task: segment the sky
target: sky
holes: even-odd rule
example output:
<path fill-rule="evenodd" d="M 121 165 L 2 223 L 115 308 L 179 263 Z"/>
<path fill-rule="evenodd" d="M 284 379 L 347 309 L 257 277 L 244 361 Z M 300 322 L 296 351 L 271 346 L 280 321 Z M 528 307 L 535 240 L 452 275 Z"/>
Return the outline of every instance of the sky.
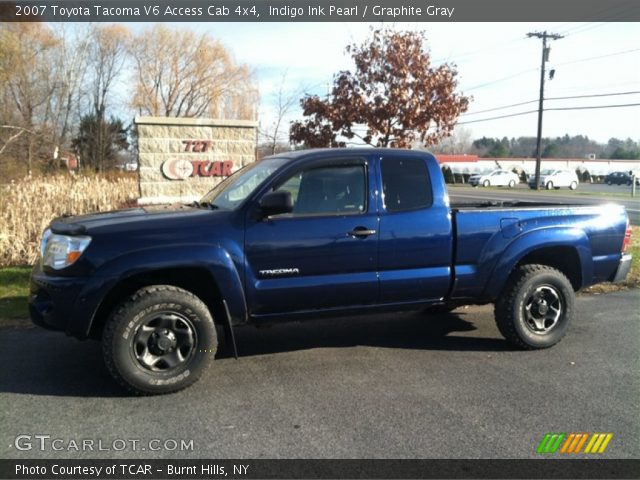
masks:
<path fill-rule="evenodd" d="M 466 122 L 537 109 L 540 76 L 541 40 L 527 37 L 527 32 L 546 30 L 565 35 L 562 39 L 552 42 L 547 70 L 555 69 L 555 77 L 545 85 L 545 98 L 632 92 L 636 94 L 545 101 L 545 108 L 640 103 L 640 23 L 599 23 L 245 23 L 218 23 L 178 24 L 174 26 L 206 32 L 226 45 L 238 62 L 246 63 L 252 68 L 260 90 L 261 102 L 259 110 L 261 127 L 267 127 L 274 119 L 275 98 L 281 86 L 285 92 L 325 94 L 332 83 L 332 75 L 340 70 L 353 68 L 352 59 L 343 52 L 346 44 L 365 42 L 371 27 L 383 26 L 401 30 L 425 30 L 434 63 L 451 62 L 456 64 L 459 74 L 459 91 L 473 97 L 469 110 L 459 121 Z M 583 135 L 602 143 L 612 137 L 640 139 L 640 105 L 635 107 L 561 111 L 549 111 L 544 114 L 543 136 Z M 470 130 L 472 138 L 536 136 L 537 113 L 473 123 L 458 127 Z M 297 106 L 285 120 L 289 121 L 301 118 L 301 111 Z M 528 101 L 533 103 L 487 112 L 481 111 Z M 143 29 L 146 25 L 136 24 L 133 29 Z"/>

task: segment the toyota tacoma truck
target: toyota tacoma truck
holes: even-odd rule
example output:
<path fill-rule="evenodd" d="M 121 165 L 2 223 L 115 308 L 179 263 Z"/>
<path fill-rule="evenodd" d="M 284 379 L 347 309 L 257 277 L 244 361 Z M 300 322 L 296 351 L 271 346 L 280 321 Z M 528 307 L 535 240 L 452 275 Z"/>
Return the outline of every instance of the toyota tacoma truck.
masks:
<path fill-rule="evenodd" d="M 632 233 L 624 207 L 613 205 L 588 206 L 535 203 L 475 203 L 451 205 L 438 161 L 430 153 L 387 149 L 323 149 L 280 154 L 254 163 L 232 174 L 194 204 L 131 209 L 55 219 L 42 235 L 41 258 L 31 274 L 30 313 L 34 323 L 82 339 L 100 339 L 106 366 L 118 382 L 135 394 L 157 394 L 177 391 L 197 381 L 223 340 L 236 355 L 243 345 L 236 345 L 234 332 L 243 325 L 265 325 L 277 321 L 400 310 L 446 311 L 459 305 L 494 303 L 497 327 L 506 340 L 523 349 L 545 349 L 562 340 L 574 316 L 574 292 L 598 282 L 623 280 L 631 267 L 631 256 L 625 252 Z"/>

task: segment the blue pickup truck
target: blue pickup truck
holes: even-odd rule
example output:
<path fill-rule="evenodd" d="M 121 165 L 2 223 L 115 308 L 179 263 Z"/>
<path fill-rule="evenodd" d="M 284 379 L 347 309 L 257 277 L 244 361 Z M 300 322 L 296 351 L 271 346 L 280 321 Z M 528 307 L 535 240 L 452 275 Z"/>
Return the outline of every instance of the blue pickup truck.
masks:
<path fill-rule="evenodd" d="M 81 338 L 101 339 L 105 363 L 116 380 L 135 394 L 155 394 L 176 391 L 197 381 L 223 339 L 238 356 L 234 332 L 239 326 L 324 316 L 400 310 L 448 311 L 459 305 L 494 303 L 497 328 L 508 341 L 523 349 L 547 348 L 562 340 L 574 315 L 574 292 L 598 282 L 623 280 L 630 269 L 631 256 L 625 253 L 632 232 L 624 208 L 615 205 L 575 206 L 534 203 L 484 203 L 451 205 L 437 159 L 425 152 L 383 149 L 327 149 L 280 154 L 252 164 L 233 174 L 192 205 L 143 208 L 55 219 L 42 236 L 41 259 L 31 276 L 30 310 L 33 323 Z"/>

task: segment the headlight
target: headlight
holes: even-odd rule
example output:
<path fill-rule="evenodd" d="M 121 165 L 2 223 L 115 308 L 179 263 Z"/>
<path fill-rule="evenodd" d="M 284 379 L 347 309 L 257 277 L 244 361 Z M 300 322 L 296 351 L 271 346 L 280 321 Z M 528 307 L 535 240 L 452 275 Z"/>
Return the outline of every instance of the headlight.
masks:
<path fill-rule="evenodd" d="M 43 264 L 58 270 L 71 265 L 80 257 L 91 241 L 91 237 L 87 236 L 69 236 L 52 233 L 50 230 L 46 230 L 43 236 L 41 247 L 43 259 Z"/>
<path fill-rule="evenodd" d="M 42 258 L 44 257 L 46 246 L 50 237 L 52 233 L 50 229 L 46 229 L 43 233 L 40 246 L 40 253 Z"/>

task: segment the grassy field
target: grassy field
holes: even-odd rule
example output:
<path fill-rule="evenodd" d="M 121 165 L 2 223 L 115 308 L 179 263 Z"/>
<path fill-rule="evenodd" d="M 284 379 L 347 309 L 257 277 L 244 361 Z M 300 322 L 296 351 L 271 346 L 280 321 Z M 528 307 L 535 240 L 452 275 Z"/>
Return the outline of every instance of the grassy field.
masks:
<path fill-rule="evenodd" d="M 0 326 L 16 325 L 24 321 L 28 316 L 27 303 L 29 288 L 29 278 L 31 267 L 27 266 L 19 267 L 8 267 L 0 269 Z"/>
<path fill-rule="evenodd" d="M 26 323 L 24 321 L 28 316 L 27 304 L 29 275 L 32 267 L 26 266 L 12 267 L 0 268 L 0 326 L 15 326 Z M 633 254 L 633 264 L 627 280 L 621 284 L 600 284 L 586 289 L 584 293 L 604 293 L 623 289 L 640 287 L 640 228 L 635 227 L 629 252 Z"/>

